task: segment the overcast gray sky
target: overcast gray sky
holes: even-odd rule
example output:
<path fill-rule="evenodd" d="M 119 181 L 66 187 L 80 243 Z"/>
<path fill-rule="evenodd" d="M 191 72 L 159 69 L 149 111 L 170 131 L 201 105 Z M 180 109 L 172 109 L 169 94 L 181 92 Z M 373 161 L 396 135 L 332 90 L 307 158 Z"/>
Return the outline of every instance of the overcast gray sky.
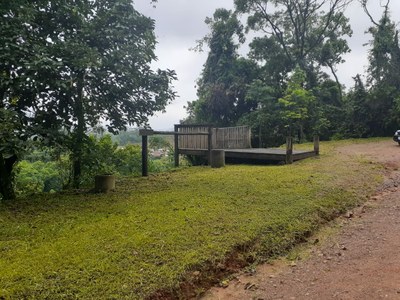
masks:
<path fill-rule="evenodd" d="M 159 113 L 150 119 L 150 126 L 154 129 L 170 129 L 187 115 L 184 106 L 189 101 L 196 100 L 196 81 L 200 75 L 202 68 L 207 56 L 207 51 L 200 53 L 188 50 L 196 45 L 196 40 L 200 39 L 208 33 L 208 28 L 204 22 L 205 18 L 212 15 L 216 9 L 221 7 L 233 10 L 233 0 L 159 0 L 155 8 L 150 4 L 150 0 L 134 0 L 135 8 L 143 14 L 152 18 L 156 21 L 156 32 L 158 44 L 156 51 L 159 60 L 154 63 L 154 67 L 163 69 L 168 68 L 176 71 L 178 78 L 174 83 L 176 91 L 179 97 L 171 104 L 167 108 L 165 113 Z M 340 65 L 338 73 L 340 81 L 348 87 L 353 85 L 352 78 L 358 73 L 364 74 L 367 63 L 367 56 L 368 46 L 362 46 L 372 38 L 364 32 L 372 24 L 356 0 L 347 9 L 346 14 L 349 18 L 354 34 L 348 41 L 352 52 L 345 56 L 346 63 Z M 400 0 L 392 0 L 390 5 L 392 19 L 396 22 L 400 22 Z M 382 0 L 370 0 L 370 11 L 376 19 L 380 18 L 382 11 L 379 4 Z"/>

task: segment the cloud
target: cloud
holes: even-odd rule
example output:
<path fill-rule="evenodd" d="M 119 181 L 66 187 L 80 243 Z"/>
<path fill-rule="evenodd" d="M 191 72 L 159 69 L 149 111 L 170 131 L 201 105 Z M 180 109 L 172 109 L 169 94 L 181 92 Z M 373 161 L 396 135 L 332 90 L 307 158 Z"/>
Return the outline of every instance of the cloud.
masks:
<path fill-rule="evenodd" d="M 203 0 L 199 1 L 193 0 L 160 0 L 154 8 L 138 1 L 136 8 L 144 14 L 151 17 L 156 20 L 156 32 L 160 38 L 169 38 L 175 35 L 180 37 L 189 39 L 193 42 L 202 37 L 207 33 L 207 27 L 204 21 L 207 16 L 212 16 L 216 8 L 223 7 L 229 9 L 233 9 L 233 0 Z"/>

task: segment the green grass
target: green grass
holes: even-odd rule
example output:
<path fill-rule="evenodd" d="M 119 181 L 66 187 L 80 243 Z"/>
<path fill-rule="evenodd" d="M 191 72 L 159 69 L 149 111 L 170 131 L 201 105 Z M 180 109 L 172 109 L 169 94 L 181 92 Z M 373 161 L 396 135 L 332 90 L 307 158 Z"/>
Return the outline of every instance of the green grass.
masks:
<path fill-rule="evenodd" d="M 143 178 L 123 178 L 117 183 L 118 191 L 105 195 L 71 193 L 40 195 L 18 200 L 15 204 L 0 206 L 0 298 L 11 299 L 142 299 L 160 289 L 174 289 L 187 274 L 223 260 L 235 249 L 242 249 L 244 257 L 262 260 L 283 253 L 317 229 L 320 224 L 362 201 L 372 192 L 381 179 L 379 166 L 364 162 L 360 159 L 340 157 L 332 151 L 335 147 L 350 142 L 330 142 L 321 144 L 321 156 L 285 166 L 258 166 L 238 165 L 217 169 L 205 167 L 193 167 Z"/>

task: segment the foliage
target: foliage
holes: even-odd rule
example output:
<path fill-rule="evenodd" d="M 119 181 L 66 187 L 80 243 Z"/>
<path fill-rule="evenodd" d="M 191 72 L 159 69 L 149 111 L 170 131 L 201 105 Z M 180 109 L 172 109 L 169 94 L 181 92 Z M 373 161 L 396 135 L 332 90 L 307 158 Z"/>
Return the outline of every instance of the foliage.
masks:
<path fill-rule="evenodd" d="M 343 13 L 349 2 L 348 0 L 302 0 L 296 1 L 274 0 L 234 0 L 236 12 L 248 15 L 247 24 L 249 29 L 259 32 L 264 36 L 257 36 L 251 45 L 255 56 L 261 59 L 275 69 L 272 74 L 277 77 L 279 73 L 286 74 L 299 65 L 306 73 L 310 89 L 316 86 L 321 65 L 331 65 L 334 72 L 334 66 L 343 61 L 341 56 L 350 50 L 343 36 L 350 36 L 352 32 L 348 24 L 348 20 Z"/>
<path fill-rule="evenodd" d="M 211 266 L 223 261 L 231 252 L 241 248 L 243 259 L 267 259 L 283 253 L 315 231 L 320 224 L 362 201 L 374 191 L 380 175 L 380 168 L 357 157 L 348 158 L 333 151 L 335 146 L 344 144 L 323 143 L 321 157 L 283 166 L 228 166 L 219 170 L 201 167 L 186 169 L 145 178 L 127 179 L 117 182 L 117 191 L 108 195 L 67 193 L 35 196 L 0 206 L 0 297 L 22 299 L 26 298 L 39 299 L 59 297 L 66 298 L 95 298 L 144 299 L 160 289 L 174 290 L 182 279 L 187 278 L 195 271 L 209 270 Z"/>
<path fill-rule="evenodd" d="M 210 50 L 200 78 L 198 81 L 198 91 L 197 89 L 198 100 L 189 103 L 187 108 L 189 116 L 184 123 L 203 123 L 212 124 L 218 126 L 228 126 L 236 124 L 242 114 L 250 109 L 248 103 L 245 102 L 245 93 L 247 84 L 254 78 L 257 65 L 249 60 L 238 57 L 237 50 L 239 46 L 237 40 L 240 42 L 243 38 L 242 26 L 236 15 L 230 11 L 225 9 L 216 9 L 212 19 L 207 17 L 206 24 L 210 27 L 211 33 L 198 42 L 200 50 L 206 44 Z"/>
<path fill-rule="evenodd" d="M 394 134 L 392 133 L 398 129 L 398 124 L 400 111 L 396 109 L 396 100 L 400 95 L 398 87 L 400 86 L 400 48 L 396 26 L 391 20 L 388 6 L 386 5 L 382 18 L 371 27 L 369 31 L 373 38 L 370 43 L 368 75 L 369 94 L 367 99 L 367 103 L 370 113 L 368 120 L 368 126 L 371 135 L 377 136 Z"/>
<path fill-rule="evenodd" d="M 306 76 L 305 72 L 297 65 L 288 83 L 288 85 L 283 97 L 278 100 L 281 106 L 281 113 L 285 125 L 289 130 L 289 136 L 292 136 L 295 131 L 299 132 L 299 141 L 303 141 L 304 135 L 304 123 L 311 117 L 312 111 L 311 106 L 315 103 L 315 98 L 311 92 L 307 91 L 304 87 Z"/>
<path fill-rule="evenodd" d="M 43 192 L 60 191 L 69 187 L 71 179 L 71 167 L 72 161 L 68 152 L 55 153 L 49 149 L 45 148 L 40 150 L 36 149 L 31 154 L 26 156 L 27 160 L 23 160 L 19 162 L 15 170 L 16 178 L 16 190 L 17 196 L 25 196 Z M 94 135 L 90 135 L 85 143 L 86 147 L 83 152 L 83 157 L 84 161 L 82 168 L 81 185 L 86 188 L 93 186 L 94 176 L 102 174 L 108 174 L 112 173 L 121 176 L 139 176 L 141 173 L 141 157 L 142 153 L 141 146 L 137 144 L 129 144 L 123 147 L 119 147 L 117 143 L 113 142 L 112 137 L 109 133 L 98 138 Z M 149 159 L 149 172 L 155 173 L 167 171 L 173 168 L 173 150 L 170 156 L 155 160 Z"/>
<path fill-rule="evenodd" d="M 281 94 L 277 92 L 275 88 L 265 84 L 262 80 L 254 80 L 249 86 L 246 96 L 246 101 L 257 108 L 243 115 L 238 124 L 248 125 L 252 127 L 253 145 L 259 147 L 278 146 L 285 142 L 285 129 L 280 117 L 279 110 L 279 104 L 277 100 Z"/>
<path fill-rule="evenodd" d="M 350 138 L 359 137 L 365 137 L 369 134 L 369 130 L 368 121 L 370 117 L 369 107 L 367 103 L 368 99 L 368 92 L 359 74 L 354 79 L 354 86 L 349 92 L 346 97 L 345 107 L 346 107 L 346 124 L 342 130 L 345 136 Z"/>
<path fill-rule="evenodd" d="M 89 138 L 88 142 L 86 143 L 87 147 L 84 152 L 83 159 L 82 177 L 83 179 L 82 184 L 89 187 L 92 183 L 95 175 L 104 174 L 117 174 L 125 176 L 135 175 L 139 175 L 141 171 L 141 146 L 136 144 L 136 145 L 129 144 L 123 147 L 118 147 L 118 144 L 112 141 L 112 136 L 108 134 L 98 138 L 92 135 Z M 149 171 L 153 173 L 154 169 L 151 162 L 149 165 Z"/>
<path fill-rule="evenodd" d="M 276 98 L 266 107 L 262 100 L 258 100 L 257 110 L 250 112 L 242 119 L 250 123 L 252 115 L 260 125 L 258 129 L 253 127 L 261 139 L 259 144 L 274 145 L 286 135 L 295 133 L 299 135 L 299 140 L 318 133 L 322 139 L 328 139 L 337 132 L 343 123 L 343 115 L 342 87 L 336 74 L 336 66 L 344 61 L 342 56 L 350 51 L 345 38 L 353 33 L 344 14 L 348 1 L 344 0 L 328 1 L 324 0 L 276 1 L 265 0 L 259 1 L 249 1 L 235 0 L 236 12 L 248 15 L 247 22 L 247 28 L 259 32 L 250 44 L 250 58 L 261 64 L 261 82 L 250 86 L 247 97 L 253 98 L 251 89 L 256 87 L 255 94 L 263 85 L 271 90 L 270 95 Z M 302 80 L 301 85 L 295 88 L 289 86 L 291 81 L 289 78 L 298 72 L 300 68 L 305 76 Z M 323 71 L 322 67 L 328 67 L 335 79 L 334 86 Z M 294 128 L 288 128 L 290 123 Z"/>
<path fill-rule="evenodd" d="M 400 48 L 398 30 L 390 15 L 390 1 L 382 1 L 383 15 L 377 22 L 368 11 L 368 0 L 360 0 L 361 6 L 369 17 L 372 24 L 368 31 L 371 35 L 368 72 L 366 82 L 360 75 L 356 75 L 354 87 L 345 93 L 336 73 L 337 66 L 345 61 L 343 56 L 350 51 L 345 38 L 353 33 L 344 12 L 350 0 L 303 0 L 299 1 L 267 0 L 234 0 L 235 12 L 222 9 L 216 11 L 213 18 L 208 18 L 207 23 L 210 27 L 210 33 L 201 41 L 200 46 L 208 45 L 210 50 L 201 77 L 198 82 L 198 100 L 188 103 L 189 118 L 183 122 L 204 122 L 219 126 L 251 125 L 254 146 L 267 147 L 281 144 L 287 134 L 298 134 L 300 142 L 316 134 L 323 140 L 351 137 L 386 136 L 393 134 L 400 122 Z M 250 51 L 247 58 L 238 55 L 239 46 L 250 30 L 256 32 L 249 44 Z M 246 29 L 239 21 L 241 16 L 247 16 L 247 25 Z M 330 70 L 333 80 L 324 71 Z M 299 75 L 301 80 L 294 78 Z"/>
<path fill-rule="evenodd" d="M 190 116 L 183 122 L 200 123 L 210 123 L 216 126 L 233 126 L 240 123 L 252 126 L 254 146 L 273 146 L 281 144 L 287 134 L 299 134 L 299 141 L 318 133 L 324 139 L 328 139 L 342 128 L 344 120 L 342 87 L 336 74 L 336 66 L 343 62 L 343 55 L 350 51 L 345 38 L 353 33 L 344 14 L 348 0 L 324 0 L 276 1 L 269 0 L 255 1 L 235 0 L 235 12 L 220 9 L 216 10 L 213 17 L 206 20 L 210 28 L 210 34 L 200 41 L 200 47 L 207 45 L 210 50 L 201 76 L 198 82 L 198 100 L 188 103 L 187 109 Z M 249 44 L 250 48 L 248 58 L 241 57 L 237 54 L 240 42 L 244 41 L 244 28 L 238 19 L 242 15 L 247 16 L 246 34 L 250 29 L 256 32 Z M 306 77 L 302 79 L 301 87 L 290 87 L 290 78 L 297 73 L 300 68 Z M 322 67 L 327 67 L 331 72 L 335 80 L 330 80 Z"/>
<path fill-rule="evenodd" d="M 134 124 L 146 124 L 148 116 L 159 110 L 163 110 L 168 103 L 174 99 L 175 95 L 171 88 L 171 83 L 175 78 L 175 73 L 170 70 L 161 70 L 153 71 L 150 66 L 156 58 L 154 51 L 156 41 L 154 31 L 154 21 L 137 12 L 130 0 L 78 0 L 70 2 L 59 0 L 39 0 L 31 1 L 17 0 L 3 2 L 0 7 L 1 18 L 0 53 L 0 90 L 1 98 L 0 109 L 13 110 L 19 118 L 19 122 L 24 129 L 30 129 L 30 136 L 44 137 L 50 143 L 59 138 L 60 127 L 69 138 L 56 140 L 71 149 L 73 159 L 74 179 L 75 187 L 79 186 L 85 135 L 88 125 L 95 126 L 102 120 L 107 121 L 108 132 L 116 132 Z M 7 172 L 7 178 L 11 178 L 11 171 Z"/>
<path fill-rule="evenodd" d="M 83 158 L 82 171 L 82 183 L 86 185 L 91 184 L 95 175 L 110 174 L 115 173 L 117 170 L 115 159 L 115 153 L 117 149 L 118 145 L 112 142 L 111 135 L 108 134 L 98 139 L 94 135 L 89 136 L 87 140 L 84 145 L 83 153 L 82 160 Z"/>
<path fill-rule="evenodd" d="M 14 199 L 13 182 L 13 169 L 32 139 L 40 139 L 42 144 L 58 142 L 60 135 L 57 130 L 60 123 L 54 111 L 54 107 L 47 106 L 50 99 L 54 96 L 48 88 L 54 78 L 51 74 L 51 70 L 60 66 L 60 62 L 46 57 L 47 49 L 46 35 L 41 35 L 41 28 L 37 18 L 39 13 L 37 6 L 41 1 L 34 1 L 17 0 L 13 1 L 3 1 L 0 6 L 0 27 L 1 31 L 0 38 L 0 106 L 1 123 L 0 134 L 8 137 L 1 140 L 0 153 L 0 194 L 6 199 Z"/>
<path fill-rule="evenodd" d="M 0 199 L 4 197 L 6 200 L 15 198 L 13 182 L 14 176 L 13 170 L 14 166 L 25 149 L 28 137 L 24 132 L 21 126 L 19 117 L 15 112 L 0 108 Z"/>
<path fill-rule="evenodd" d="M 57 162 L 50 162 L 36 161 L 32 163 L 25 160 L 21 160 L 18 164 L 16 171 L 16 191 L 18 195 L 23 196 L 37 193 L 46 192 L 50 192 L 61 191 L 64 185 L 68 178 L 63 178 L 62 174 L 60 171 L 60 167 Z"/>
<path fill-rule="evenodd" d="M 141 147 L 138 145 L 134 145 L 130 144 L 122 148 L 118 148 L 114 153 L 115 161 L 116 168 L 119 174 L 127 176 L 130 175 L 139 175 L 141 171 Z M 153 171 L 151 167 L 148 170 Z"/>
<path fill-rule="evenodd" d="M 321 140 L 329 140 L 331 137 L 340 133 L 346 123 L 345 114 L 345 104 L 341 90 L 336 82 L 328 78 L 321 82 L 319 86 L 312 91 L 316 99 L 316 103 L 313 109 L 314 109 L 311 131 L 313 135 L 319 135 Z"/>
<path fill-rule="evenodd" d="M 68 113 L 62 115 L 65 123 L 73 129 L 74 135 L 72 150 L 74 161 L 74 185 L 79 187 L 79 177 L 81 172 L 83 139 L 86 124 L 94 125 L 101 119 L 108 120 L 107 126 L 108 132 L 113 132 L 123 129 L 128 125 L 140 125 L 147 122 L 147 116 L 158 110 L 162 110 L 175 96 L 170 87 L 171 82 L 175 77 L 173 71 L 168 70 L 155 72 L 150 69 L 150 63 L 155 59 L 154 50 L 156 42 L 154 32 L 154 21 L 142 15 L 135 10 L 130 1 L 124 0 L 115 1 L 101 0 L 90 2 L 84 1 L 72 6 L 60 1 L 56 10 L 45 8 L 45 13 L 56 21 L 50 39 L 54 41 L 53 54 L 64 63 L 60 73 L 65 75 L 58 79 L 62 82 L 73 82 L 77 84 L 71 88 L 58 90 L 69 97 L 62 102 L 63 109 Z M 66 20 L 64 15 L 70 15 L 74 17 Z M 72 118 L 77 122 L 68 123 Z"/>
<path fill-rule="evenodd" d="M 17 33 L 17 29 L 22 27 L 21 17 L 17 15 L 13 18 L 7 17 L 7 10 L 14 6 L 8 3 L 0 5 L 0 13 L 2 16 L 0 23 L 1 32 L 0 37 L 0 96 L 1 94 L 0 103 L 0 198 L 11 199 L 15 198 L 13 182 L 13 170 L 14 166 L 25 147 L 26 135 L 22 134 L 20 139 L 19 137 L 22 132 L 20 116 L 16 108 L 13 109 L 11 106 L 16 107 L 19 101 L 18 95 L 14 94 L 14 89 L 18 88 L 17 84 L 12 85 L 7 83 L 11 80 L 12 73 L 17 70 L 13 67 L 13 63 L 21 59 L 23 50 L 21 44 L 24 42 L 15 43 L 20 37 Z M 6 51 L 7 48 L 13 48 L 12 51 Z M 15 5 L 21 4 L 16 1 Z"/>

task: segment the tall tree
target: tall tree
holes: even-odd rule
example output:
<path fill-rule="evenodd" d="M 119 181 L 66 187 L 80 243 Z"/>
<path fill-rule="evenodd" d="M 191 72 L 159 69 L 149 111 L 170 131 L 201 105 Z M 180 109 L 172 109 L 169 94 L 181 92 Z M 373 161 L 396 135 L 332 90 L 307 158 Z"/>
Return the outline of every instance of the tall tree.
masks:
<path fill-rule="evenodd" d="M 276 73 L 289 72 L 299 65 L 307 74 L 307 83 L 313 87 L 317 85 L 317 77 L 321 64 L 329 67 L 336 79 L 335 66 L 342 61 L 341 55 L 349 51 L 346 40 L 341 37 L 352 35 L 348 21 L 343 12 L 351 0 L 235 0 L 236 12 L 248 14 L 248 28 L 263 33 L 263 37 L 256 37 L 253 47 L 259 48 L 254 50 L 259 56 L 263 52 L 267 62 L 270 57 L 284 57 L 284 63 Z M 258 46 L 266 46 L 263 50 Z"/>
<path fill-rule="evenodd" d="M 125 128 L 129 125 L 146 124 L 148 116 L 158 110 L 162 110 L 176 95 L 171 89 L 171 82 L 175 77 L 175 72 L 168 70 L 153 71 L 149 65 L 156 59 L 154 52 L 156 41 L 154 33 L 154 21 L 137 12 L 129 0 L 75 0 L 71 1 L 53 0 L 37 0 L 31 1 L 17 0 L 13 6 L 4 0 L 0 6 L 2 16 L 1 20 L 2 40 L 7 39 L 1 52 L 0 60 L 2 79 L 1 83 L 2 99 L 0 108 L 13 108 L 18 116 L 23 120 L 22 125 L 26 128 L 28 121 L 37 123 L 43 128 L 51 128 L 55 131 L 61 127 L 72 135 L 69 145 L 73 153 L 74 175 L 74 185 L 79 187 L 82 159 L 82 153 L 87 127 L 104 121 L 111 133 Z M 37 129 L 32 135 L 38 134 Z M 10 196 L 3 194 L 6 199 Z"/>
<path fill-rule="evenodd" d="M 377 22 L 373 21 L 374 25 L 368 29 L 373 38 L 370 43 L 371 47 L 369 54 L 369 65 L 368 69 L 369 73 L 369 78 L 368 83 L 371 85 L 376 85 L 386 81 L 390 83 L 395 84 L 399 82 L 398 74 L 400 73 L 399 68 L 400 64 L 398 31 L 393 21 L 391 21 L 390 16 L 389 8 L 386 4 L 382 18 Z"/>
<path fill-rule="evenodd" d="M 369 29 L 369 33 L 373 36 L 370 42 L 368 74 L 367 82 L 369 90 L 369 94 L 367 104 L 370 110 L 370 118 L 368 123 L 371 134 L 380 136 L 391 134 L 396 128 L 400 113 L 397 109 L 397 100 L 400 96 L 399 85 L 400 87 L 400 56 L 399 33 L 394 22 L 390 19 L 390 13 L 389 0 L 382 4 L 383 8 L 383 14 L 377 22 L 370 13 L 368 9 L 368 1 L 362 0 L 361 2 L 373 25 Z"/>
<path fill-rule="evenodd" d="M 170 88 L 171 81 L 174 77 L 174 72 L 169 70 L 154 72 L 150 67 L 150 63 L 156 59 L 154 52 L 156 41 L 154 33 L 154 21 L 136 11 L 129 0 L 99 0 L 95 1 L 81 0 L 76 0 L 72 2 L 54 1 L 43 12 L 45 16 L 44 21 L 52 20 L 53 28 L 49 28 L 49 37 L 54 43 L 50 50 L 54 59 L 60 59 L 63 63 L 59 78 L 61 82 L 69 83 L 66 89 L 60 87 L 58 97 L 63 98 L 60 113 L 73 132 L 74 136 L 72 149 L 74 168 L 74 186 L 78 188 L 79 182 L 84 135 L 87 125 L 93 125 L 102 120 L 106 120 L 109 132 L 113 132 L 123 129 L 128 125 L 140 125 L 146 123 L 148 116 L 159 110 L 163 110 L 167 103 L 175 97 Z"/>
<path fill-rule="evenodd" d="M 257 70 L 256 64 L 246 59 L 239 57 L 237 53 L 239 42 L 243 40 L 242 26 L 235 14 L 228 10 L 224 9 L 217 9 L 212 18 L 207 18 L 206 23 L 210 28 L 211 33 L 201 40 L 199 44 L 199 49 L 206 45 L 210 48 L 200 79 L 198 80 L 197 101 L 189 103 L 188 110 L 194 122 L 206 122 L 221 126 L 227 126 L 236 124 L 243 112 L 248 111 L 248 104 L 245 100 L 245 94 L 246 86 L 252 79 Z"/>
<path fill-rule="evenodd" d="M 353 138 L 358 137 L 367 137 L 370 133 L 368 123 L 371 118 L 370 114 L 370 109 L 368 106 L 368 92 L 363 81 L 362 80 L 359 74 L 354 77 L 354 87 L 347 93 L 345 102 L 346 114 L 345 122 L 343 130 L 345 137 L 349 137 Z"/>

